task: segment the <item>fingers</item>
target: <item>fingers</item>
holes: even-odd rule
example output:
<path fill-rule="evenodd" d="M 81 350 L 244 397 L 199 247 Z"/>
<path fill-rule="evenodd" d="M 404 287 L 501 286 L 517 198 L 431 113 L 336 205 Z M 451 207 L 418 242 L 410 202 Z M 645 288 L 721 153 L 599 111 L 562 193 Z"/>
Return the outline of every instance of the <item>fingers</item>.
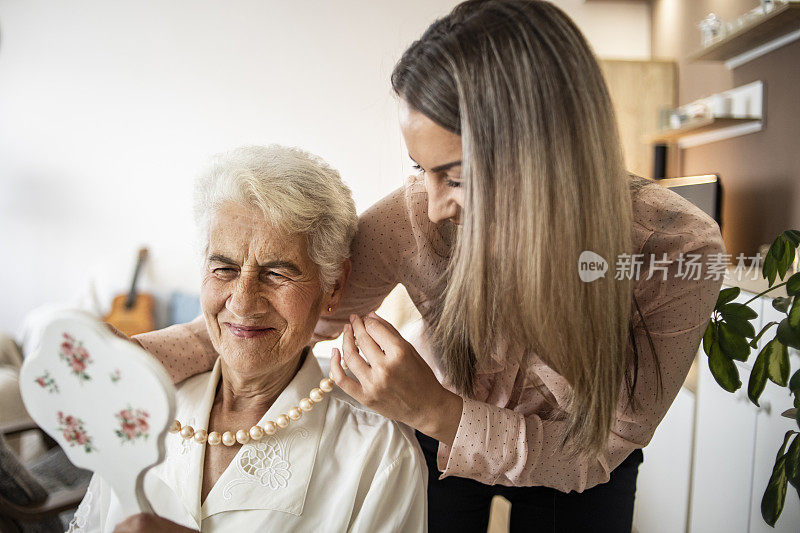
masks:
<path fill-rule="evenodd" d="M 366 331 L 372 340 L 377 343 L 384 353 L 388 353 L 394 349 L 400 348 L 407 342 L 394 327 L 388 322 L 373 312 L 368 315 L 364 321 Z"/>
<path fill-rule="evenodd" d="M 351 315 L 350 320 L 358 347 L 363 355 L 373 367 L 384 354 L 381 348 L 369 334 L 362 319 L 356 315 Z"/>
<path fill-rule="evenodd" d="M 376 312 L 372 311 L 365 316 L 372 319 L 384 325 L 385 327 L 399 336 L 400 334 L 392 324 L 383 318 L 379 316 Z"/>
<path fill-rule="evenodd" d="M 363 396 L 363 392 L 360 383 L 346 375 L 344 368 L 342 366 L 342 358 L 341 353 L 338 349 L 334 348 L 332 352 L 331 361 L 331 377 L 337 385 L 347 394 L 352 397 L 357 401 L 361 403 Z"/>
<path fill-rule="evenodd" d="M 346 324 L 343 331 L 342 354 L 346 364 L 359 382 L 364 383 L 370 374 L 370 366 L 360 355 L 357 348 L 352 326 L 350 324 Z"/>

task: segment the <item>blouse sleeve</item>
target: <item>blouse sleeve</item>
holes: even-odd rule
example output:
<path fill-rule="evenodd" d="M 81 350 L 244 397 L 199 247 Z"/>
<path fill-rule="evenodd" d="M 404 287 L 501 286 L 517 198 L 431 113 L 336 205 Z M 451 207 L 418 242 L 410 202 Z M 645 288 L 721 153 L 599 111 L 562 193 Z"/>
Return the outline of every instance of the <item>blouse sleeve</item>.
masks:
<path fill-rule="evenodd" d="M 175 384 L 191 376 L 208 371 L 212 368 L 218 355 L 211 342 L 207 331 L 204 317 L 201 315 L 190 322 L 183 324 L 178 324 L 159 330 L 133 336 L 132 339 L 138 343 L 164 366 Z"/>
<path fill-rule="evenodd" d="M 371 480 L 367 494 L 352 519 L 348 529 L 349 533 L 377 533 L 408 532 L 423 533 L 427 531 L 427 493 L 426 482 L 427 470 L 419 453 L 409 447 L 402 455 L 386 468 L 376 474 L 375 478 Z"/>
<path fill-rule="evenodd" d="M 686 266 L 678 257 L 683 252 L 684 260 L 691 254 L 701 254 L 703 266 L 723 260 L 724 247 L 717 225 L 709 218 L 692 234 L 653 233 L 647 239 L 645 248 L 666 266 L 666 276 L 658 271 L 650 280 L 635 282 L 634 290 L 658 357 L 656 363 L 639 316 L 635 314 L 632 322 L 639 355 L 639 371 L 635 397 L 639 405 L 637 410 L 627 409 L 627 396 L 622 391 L 606 452 L 572 461 L 558 445 L 566 422 L 544 418 L 525 408 L 524 399 L 512 410 L 468 399 L 464 401 L 459 427 L 451 448 L 440 443 L 437 463 L 443 478 L 447 476 L 469 477 L 484 483 L 520 486 L 549 486 L 564 492 L 580 491 L 610 480 L 610 474 L 633 450 L 646 446 L 680 389 L 695 356 L 720 290 L 722 274 L 710 277 L 704 268 L 700 275 L 686 276 Z M 560 405 L 568 386 L 562 379 L 564 387 L 553 391 Z M 650 269 L 643 269 L 641 279 L 645 280 Z M 541 376 L 546 385 L 552 376 Z M 660 381 L 656 367 L 660 367 Z"/>
<path fill-rule="evenodd" d="M 352 314 L 362 316 L 378 308 L 384 299 L 399 282 L 398 272 L 402 269 L 404 259 L 413 247 L 414 242 L 406 208 L 406 197 L 405 186 L 396 190 L 372 206 L 359 217 L 358 229 L 351 246 L 351 271 L 343 294 L 336 309 L 329 315 L 321 317 L 315 329 L 315 337 L 320 340 L 333 340 L 339 335 Z"/>

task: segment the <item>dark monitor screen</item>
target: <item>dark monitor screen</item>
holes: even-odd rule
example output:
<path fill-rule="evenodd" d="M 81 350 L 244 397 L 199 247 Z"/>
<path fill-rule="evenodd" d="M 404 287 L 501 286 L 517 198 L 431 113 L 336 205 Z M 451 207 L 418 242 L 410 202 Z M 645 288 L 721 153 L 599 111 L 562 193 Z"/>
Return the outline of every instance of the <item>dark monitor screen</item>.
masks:
<path fill-rule="evenodd" d="M 694 176 L 671 178 L 666 178 L 655 180 L 657 183 L 670 189 L 688 200 L 698 207 L 714 219 L 720 227 L 722 223 L 721 218 L 721 185 L 718 175 L 703 175 L 701 176 Z"/>

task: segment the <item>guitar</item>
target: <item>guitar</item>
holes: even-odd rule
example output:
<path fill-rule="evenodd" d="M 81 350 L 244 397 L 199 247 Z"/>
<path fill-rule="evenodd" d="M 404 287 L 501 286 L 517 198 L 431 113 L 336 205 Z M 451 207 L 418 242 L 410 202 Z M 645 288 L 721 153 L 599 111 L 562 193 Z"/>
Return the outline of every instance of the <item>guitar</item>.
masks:
<path fill-rule="evenodd" d="M 151 294 L 137 293 L 136 286 L 142 265 L 149 255 L 146 247 L 139 250 L 130 290 L 127 294 L 122 294 L 115 297 L 113 301 L 111 310 L 104 320 L 129 336 L 147 332 L 155 329 L 153 316 L 154 302 Z"/>

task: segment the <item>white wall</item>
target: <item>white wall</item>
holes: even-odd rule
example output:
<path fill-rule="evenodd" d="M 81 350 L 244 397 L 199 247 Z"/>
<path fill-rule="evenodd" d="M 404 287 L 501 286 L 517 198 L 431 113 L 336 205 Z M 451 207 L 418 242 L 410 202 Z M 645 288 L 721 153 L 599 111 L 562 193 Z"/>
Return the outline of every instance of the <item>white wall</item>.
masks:
<path fill-rule="evenodd" d="M 141 286 L 162 295 L 175 288 L 195 292 L 199 277 L 191 243 L 190 199 L 193 174 L 212 153 L 245 143 L 279 143 L 303 146 L 336 165 L 353 190 L 359 212 L 400 184 L 409 167 L 397 126 L 388 74 L 402 51 L 434 19 L 458 3 L 453 0 L 220 1 L 90 0 L 76 1 L 0 0 L 0 257 L 4 266 L 0 280 L 0 330 L 16 331 L 26 312 L 47 301 L 77 302 L 88 294 L 90 279 L 95 282 L 101 306 L 128 284 L 136 249 L 146 243 L 152 255 Z M 644 5 L 621 3 L 584 4 L 581 0 L 556 2 L 575 18 L 601 57 L 649 57 L 649 13 Z"/>

